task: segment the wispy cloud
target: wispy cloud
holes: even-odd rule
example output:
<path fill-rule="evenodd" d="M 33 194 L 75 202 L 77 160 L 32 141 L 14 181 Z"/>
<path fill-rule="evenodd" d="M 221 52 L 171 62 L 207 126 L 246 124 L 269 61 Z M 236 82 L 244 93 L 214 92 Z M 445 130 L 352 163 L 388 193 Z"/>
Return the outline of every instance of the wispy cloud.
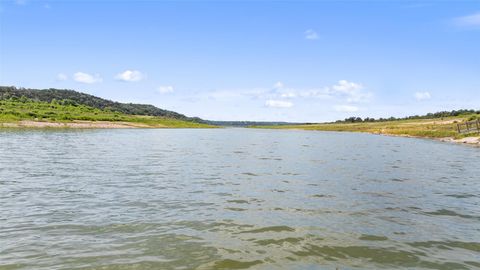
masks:
<path fill-rule="evenodd" d="M 331 87 L 336 91 L 344 93 L 350 93 L 363 89 L 363 86 L 361 84 L 353 82 L 350 82 L 346 80 L 341 80 L 336 84 Z"/>
<path fill-rule="evenodd" d="M 165 94 L 174 92 L 174 87 L 172 86 L 160 86 L 157 88 L 157 92 L 161 94 Z"/>
<path fill-rule="evenodd" d="M 90 74 L 82 72 L 78 72 L 73 75 L 73 79 L 77 82 L 89 84 L 98 83 L 102 82 L 103 80 L 100 76 L 99 74 Z"/>
<path fill-rule="evenodd" d="M 197 94 L 196 98 L 206 98 L 210 100 L 220 101 L 224 102 L 245 99 L 264 101 L 264 106 L 274 108 L 289 108 L 298 103 L 302 103 L 308 100 L 308 102 L 314 102 L 314 100 L 327 100 L 331 104 L 334 102 L 342 104 L 346 103 L 349 105 L 342 105 L 336 109 L 346 111 L 354 111 L 358 110 L 357 104 L 370 102 L 373 95 L 370 91 L 366 91 L 364 84 L 353 82 L 346 80 L 340 80 L 336 84 L 316 88 L 304 89 L 293 88 L 286 85 L 280 81 L 275 83 L 269 88 L 232 89 L 228 90 L 216 90 Z"/>
<path fill-rule="evenodd" d="M 340 99 L 345 102 L 352 103 L 369 102 L 373 95 L 371 92 L 366 91 L 364 86 L 362 84 L 348 81 L 346 80 L 340 80 L 335 84 L 330 86 L 326 86 L 317 88 L 307 89 L 295 89 L 283 86 L 283 84 L 281 88 L 273 88 L 273 97 L 290 98 L 308 98 L 331 99 L 335 98 Z"/>
<path fill-rule="evenodd" d="M 476 13 L 464 16 L 458 17 L 453 20 L 454 24 L 460 27 L 469 28 L 476 28 L 480 29 L 480 12 L 476 12 Z"/>
<path fill-rule="evenodd" d="M 57 73 L 56 80 L 59 81 L 65 81 L 69 78 L 68 77 L 67 75 L 63 73 L 59 73 L 58 75 Z"/>
<path fill-rule="evenodd" d="M 345 96 L 347 100 L 347 102 L 367 102 L 371 99 L 372 95 L 372 93 L 363 91 L 365 87 L 361 84 L 353 82 L 350 82 L 346 80 L 340 80 L 339 82 L 331 87 L 331 93 L 338 94 Z"/>
<path fill-rule="evenodd" d="M 414 95 L 415 99 L 418 101 L 426 100 L 431 99 L 431 94 L 428 92 L 416 92 Z"/>
<path fill-rule="evenodd" d="M 136 70 L 125 70 L 125 71 L 120 73 L 115 76 L 115 79 L 118 80 L 128 82 L 134 82 L 142 80 L 144 77 L 144 76 L 140 71 Z"/>
<path fill-rule="evenodd" d="M 284 84 L 280 81 L 276 82 L 273 86 L 274 89 L 279 89 L 284 88 Z"/>
<path fill-rule="evenodd" d="M 280 97 L 283 98 L 293 98 L 297 97 L 297 94 L 293 92 L 288 92 L 280 94 Z"/>
<path fill-rule="evenodd" d="M 345 112 L 349 113 L 356 112 L 360 109 L 356 106 L 348 105 L 336 105 L 338 106 L 334 106 L 334 110 L 338 112 Z"/>
<path fill-rule="evenodd" d="M 305 38 L 305 39 L 310 40 L 315 40 L 319 39 L 319 34 L 318 36 L 317 32 L 312 29 L 309 29 L 304 32 Z"/>
<path fill-rule="evenodd" d="M 281 82 L 279 81 L 273 85 L 273 87 L 272 91 L 274 92 L 273 96 L 275 97 L 286 98 L 293 98 L 297 97 L 297 95 L 294 91 L 294 89 L 289 89 L 284 87 L 286 86 Z"/>
<path fill-rule="evenodd" d="M 268 100 L 265 102 L 265 106 L 273 108 L 289 108 L 293 106 L 293 103 L 289 101 L 279 100 Z"/>

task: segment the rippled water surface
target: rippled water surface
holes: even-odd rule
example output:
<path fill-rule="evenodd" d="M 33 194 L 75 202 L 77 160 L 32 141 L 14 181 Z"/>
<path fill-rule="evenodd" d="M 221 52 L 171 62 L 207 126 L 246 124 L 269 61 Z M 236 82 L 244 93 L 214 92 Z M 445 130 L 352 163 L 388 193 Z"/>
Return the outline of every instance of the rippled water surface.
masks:
<path fill-rule="evenodd" d="M 314 269 L 391 269 L 398 268 L 421 269 L 480 269 L 480 149 L 426 140 L 388 137 L 363 134 L 241 129 L 187 130 L 137 130 L 124 130 L 0 131 L 0 269 Z"/>

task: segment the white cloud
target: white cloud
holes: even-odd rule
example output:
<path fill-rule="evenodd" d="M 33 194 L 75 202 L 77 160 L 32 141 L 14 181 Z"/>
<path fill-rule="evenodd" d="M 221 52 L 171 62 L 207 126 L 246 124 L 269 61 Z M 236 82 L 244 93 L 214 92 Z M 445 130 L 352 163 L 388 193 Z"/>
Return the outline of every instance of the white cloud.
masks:
<path fill-rule="evenodd" d="M 295 98 L 297 95 L 295 93 L 291 92 L 288 92 L 280 94 L 280 97 L 285 98 Z"/>
<path fill-rule="evenodd" d="M 414 95 L 415 99 L 418 101 L 426 100 L 431 99 L 431 94 L 428 92 L 416 92 Z"/>
<path fill-rule="evenodd" d="M 273 100 L 279 99 L 310 98 L 336 100 L 340 102 L 357 103 L 362 103 L 369 102 L 374 95 L 370 92 L 366 91 L 364 86 L 359 83 L 352 82 L 345 80 L 340 80 L 334 85 L 316 88 L 306 89 L 296 89 L 285 86 L 281 81 L 274 84 L 272 89 L 259 88 L 259 91 L 251 92 L 253 91 L 242 91 L 236 92 L 237 95 L 250 96 L 258 98 Z"/>
<path fill-rule="evenodd" d="M 274 89 L 279 89 L 284 88 L 284 84 L 283 83 L 279 81 L 280 82 L 275 83 L 273 86 Z"/>
<path fill-rule="evenodd" d="M 346 93 L 351 93 L 355 91 L 363 89 L 363 86 L 360 84 L 352 82 L 350 82 L 346 80 L 340 80 L 337 84 L 332 86 L 333 89 L 339 92 Z"/>
<path fill-rule="evenodd" d="M 373 95 L 373 94 L 364 90 L 364 86 L 361 84 L 344 80 L 340 80 L 334 85 L 330 86 L 311 89 L 299 90 L 289 89 L 285 89 L 279 97 L 294 97 L 311 98 L 330 99 L 335 98 L 340 99 L 349 103 L 369 102 Z M 293 92 L 293 95 L 288 94 Z M 286 95 L 288 96 L 281 96 Z"/>
<path fill-rule="evenodd" d="M 136 70 L 125 70 L 125 71 L 120 73 L 115 76 L 115 79 L 127 82 L 134 82 L 142 80 L 144 77 L 144 76 L 140 71 Z"/>
<path fill-rule="evenodd" d="M 345 80 L 341 80 L 333 85 L 322 87 L 308 89 L 299 89 L 288 87 L 284 83 L 280 82 L 275 83 L 269 88 L 232 89 L 228 90 L 218 90 L 205 92 L 198 95 L 208 99 L 218 101 L 233 101 L 241 99 L 259 100 L 263 100 L 266 107 L 283 108 L 289 108 L 301 103 L 308 100 L 308 102 L 318 102 L 314 100 L 328 100 L 331 107 L 334 104 L 348 104 L 348 107 L 338 107 L 339 110 L 355 111 L 359 109 L 353 105 L 369 102 L 373 94 L 365 90 L 365 88 L 362 84 Z"/>
<path fill-rule="evenodd" d="M 271 90 L 269 94 L 266 94 L 271 98 L 279 98 L 277 97 L 284 98 L 293 98 L 297 97 L 296 91 L 294 89 L 286 88 L 284 84 L 283 83 L 279 81 L 273 85 L 273 87 L 272 92 Z M 264 95 L 264 93 L 260 93 L 263 95 Z"/>
<path fill-rule="evenodd" d="M 337 84 L 332 86 L 330 92 L 334 94 L 339 94 L 345 97 L 346 97 L 346 101 L 350 103 L 363 102 L 367 102 L 371 99 L 372 95 L 372 93 L 363 91 L 364 89 L 363 85 L 358 83 L 350 82 L 346 80 L 340 80 Z"/>
<path fill-rule="evenodd" d="M 345 112 L 349 113 L 356 112 L 360 109 L 358 107 L 349 105 L 337 105 L 339 106 L 334 106 L 335 111 L 340 112 Z"/>
<path fill-rule="evenodd" d="M 310 97 L 325 99 L 329 99 L 333 97 L 328 87 L 322 87 L 324 88 L 319 88 L 304 90 L 298 91 L 298 92 L 297 96 L 305 98 L 312 98 Z"/>
<path fill-rule="evenodd" d="M 163 94 L 171 93 L 175 91 L 174 90 L 173 86 L 160 86 L 157 88 L 157 92 Z"/>
<path fill-rule="evenodd" d="M 83 83 L 90 84 L 102 82 L 103 80 L 98 73 L 93 75 L 87 73 L 79 72 L 78 72 L 73 75 L 73 79 L 78 82 Z"/>
<path fill-rule="evenodd" d="M 67 75 L 63 73 L 59 73 L 58 75 L 57 73 L 56 80 L 59 81 L 65 81 L 69 78 L 68 77 Z"/>
<path fill-rule="evenodd" d="M 278 108 L 289 108 L 293 106 L 293 103 L 288 101 L 276 100 L 267 100 L 265 104 L 265 106 L 269 107 Z"/>
<path fill-rule="evenodd" d="M 312 30 L 313 29 L 309 29 L 304 32 L 305 36 L 305 39 L 311 40 L 315 40 L 319 39 L 319 36 L 316 31 Z"/>
<path fill-rule="evenodd" d="M 480 12 L 478 12 L 473 14 L 456 18 L 455 17 L 454 22 L 457 26 L 466 27 L 480 27 Z"/>

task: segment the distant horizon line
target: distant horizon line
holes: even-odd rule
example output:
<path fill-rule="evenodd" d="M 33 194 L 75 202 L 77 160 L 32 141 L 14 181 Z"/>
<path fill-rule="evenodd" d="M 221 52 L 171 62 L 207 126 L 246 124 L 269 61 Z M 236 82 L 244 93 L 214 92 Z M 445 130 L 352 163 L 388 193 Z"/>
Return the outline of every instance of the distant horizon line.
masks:
<path fill-rule="evenodd" d="M 365 122 L 372 121 L 401 120 L 405 120 L 415 118 L 415 117 L 420 118 L 426 117 L 430 115 L 438 114 L 447 112 L 449 113 L 453 112 L 470 111 L 476 112 L 478 114 L 480 110 L 474 109 L 468 109 L 463 108 L 459 109 L 449 111 L 447 110 L 434 112 L 430 112 L 426 114 L 416 114 L 400 117 L 388 116 L 390 117 L 361 117 L 352 115 L 343 119 L 339 119 L 331 121 L 316 122 L 314 121 L 288 121 L 280 120 L 282 121 L 260 120 L 222 120 L 204 119 L 197 116 L 186 116 L 192 118 L 198 118 L 202 120 L 210 122 L 223 123 L 245 123 L 276 124 L 287 125 L 292 124 L 296 125 L 307 124 L 325 124 L 339 122 L 345 122 L 351 119 L 362 119 L 358 122 L 368 120 Z M 10 87 L 19 90 L 31 90 L 36 91 L 51 90 L 72 91 L 88 95 L 113 102 L 128 104 L 148 105 L 153 106 L 159 109 L 166 110 L 150 103 L 142 103 L 124 102 L 116 101 L 111 99 L 98 96 L 88 93 L 80 91 L 75 89 L 63 88 L 63 89 L 51 87 L 49 88 L 31 88 L 19 86 L 11 85 L 10 86 L 4 85 L 0 85 L 0 88 L 6 88 Z M 183 114 L 182 112 L 173 111 L 176 113 Z"/>

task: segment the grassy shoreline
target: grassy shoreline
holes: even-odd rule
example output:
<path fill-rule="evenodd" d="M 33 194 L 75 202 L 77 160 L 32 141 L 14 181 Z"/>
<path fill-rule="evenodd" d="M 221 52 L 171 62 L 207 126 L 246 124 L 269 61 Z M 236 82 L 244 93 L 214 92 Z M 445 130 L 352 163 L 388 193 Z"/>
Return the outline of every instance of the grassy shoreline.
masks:
<path fill-rule="evenodd" d="M 13 122 L 0 122 L 0 129 L 5 128 L 38 128 L 43 129 L 47 128 L 52 129 L 66 129 L 64 128 L 73 129 L 121 129 L 144 128 L 160 129 L 161 128 L 216 128 L 218 127 L 201 124 L 184 123 L 166 124 L 159 121 L 158 123 L 148 124 L 132 122 L 118 121 L 98 121 L 76 120 L 65 122 L 55 121 L 57 122 L 49 121 L 23 120 Z"/>
<path fill-rule="evenodd" d="M 418 119 L 400 120 L 376 122 L 344 123 L 329 123 L 307 124 L 295 125 L 273 126 L 250 126 L 253 128 L 278 129 L 293 129 L 304 130 L 325 131 L 348 132 L 361 132 L 381 135 L 423 138 L 435 139 L 443 141 L 476 144 L 480 144 L 480 134 L 458 134 L 456 127 L 456 123 L 460 123 L 468 120 L 472 115 L 463 115 L 456 117 L 451 117 L 427 119 Z"/>
<path fill-rule="evenodd" d="M 72 104 L 68 104 L 60 102 L 44 102 L 25 99 L 21 100 L 0 100 L 0 128 L 214 128 L 215 126 L 189 121 L 157 116 L 135 115 L 130 115 L 108 110 L 102 110 L 84 105 Z"/>

